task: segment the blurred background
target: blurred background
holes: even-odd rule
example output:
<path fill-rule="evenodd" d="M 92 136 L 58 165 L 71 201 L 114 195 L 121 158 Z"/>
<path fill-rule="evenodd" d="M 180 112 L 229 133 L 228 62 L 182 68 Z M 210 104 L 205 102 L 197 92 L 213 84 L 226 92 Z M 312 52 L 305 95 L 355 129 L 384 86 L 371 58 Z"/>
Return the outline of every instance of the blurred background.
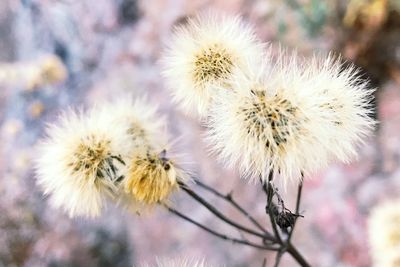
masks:
<path fill-rule="evenodd" d="M 367 219 L 372 207 L 400 194 L 400 0 L 347 0 L 330 1 L 308 0 L 190 0 L 0 0 L 0 266 L 137 266 L 144 262 L 153 262 L 156 257 L 185 256 L 203 258 L 217 266 L 261 266 L 265 257 L 270 267 L 275 255 L 233 244 L 217 239 L 158 208 L 149 214 L 138 216 L 110 206 L 102 217 L 94 220 L 70 219 L 60 211 L 51 208 L 36 185 L 31 161 L 36 157 L 34 146 L 42 135 L 45 123 L 54 121 L 58 113 L 68 107 L 86 105 L 124 93 L 136 96 L 147 94 L 150 102 L 160 106 L 160 112 L 168 115 L 172 136 L 181 136 L 179 150 L 187 154 L 188 161 L 194 162 L 193 169 L 203 180 L 224 192 L 233 191 L 233 196 L 261 221 L 267 222 L 264 212 L 265 198 L 258 186 L 248 184 L 232 171 L 224 169 L 207 152 L 201 137 L 202 129 L 197 121 L 184 115 L 171 104 L 157 64 L 163 44 L 170 34 L 173 26 L 199 11 L 211 9 L 233 14 L 240 14 L 256 26 L 257 33 L 262 40 L 293 49 L 306 56 L 316 52 L 326 53 L 331 50 L 342 54 L 345 59 L 356 64 L 376 88 L 376 117 L 380 122 L 375 134 L 361 150 L 359 160 L 350 165 L 335 164 L 307 180 L 303 191 L 302 212 L 304 219 L 300 219 L 292 240 L 313 266 L 371 266 L 371 258 L 368 250 Z M 182 211 L 209 225 L 235 235 L 239 233 L 227 228 L 188 198 L 177 195 L 174 200 Z M 211 195 L 205 195 L 230 216 L 239 219 L 236 213 Z M 281 193 L 291 209 L 296 188 Z M 285 255 L 281 266 L 296 266 L 289 255 Z"/>

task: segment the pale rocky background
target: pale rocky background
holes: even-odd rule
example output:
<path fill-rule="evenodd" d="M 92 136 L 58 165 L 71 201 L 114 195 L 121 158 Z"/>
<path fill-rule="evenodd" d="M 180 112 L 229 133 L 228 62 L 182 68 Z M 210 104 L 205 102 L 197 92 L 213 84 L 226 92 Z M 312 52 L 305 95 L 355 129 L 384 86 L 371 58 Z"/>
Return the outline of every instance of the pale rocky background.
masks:
<path fill-rule="evenodd" d="M 261 221 L 268 223 L 264 213 L 265 199 L 258 185 L 252 185 L 241 179 L 231 170 L 226 170 L 209 155 L 201 139 L 202 129 L 197 121 L 181 113 L 171 103 L 157 64 L 163 44 L 170 34 L 172 26 L 199 11 L 211 9 L 233 14 L 239 13 L 255 25 L 260 38 L 273 44 L 276 49 L 279 43 L 308 57 L 314 52 L 325 53 L 331 50 L 342 53 L 344 58 L 360 66 L 376 88 L 376 116 L 380 122 L 374 135 L 361 150 L 359 160 L 349 165 L 337 164 L 309 178 L 305 184 L 301 209 L 305 219 L 300 219 L 292 240 L 314 266 L 371 266 L 366 228 L 366 219 L 372 207 L 384 200 L 399 197 L 400 188 L 400 5 L 398 0 L 360 0 L 344 1 L 292 0 L 211 0 L 207 1 L 151 0 L 0 0 L 0 266 L 131 266 L 154 261 L 155 257 L 187 256 L 204 258 L 217 266 L 260 266 L 266 256 L 270 267 L 273 261 L 273 255 L 226 242 L 213 237 L 160 209 L 156 209 L 150 214 L 140 217 L 111 206 L 101 218 L 94 220 L 70 219 L 59 211 L 51 209 L 35 183 L 31 160 L 36 157 L 34 146 L 42 135 L 45 122 L 53 122 L 59 112 L 70 106 L 86 105 L 124 93 L 129 93 L 135 96 L 146 94 L 151 102 L 160 106 L 160 113 L 168 115 L 172 137 L 182 136 L 177 149 L 186 154 L 194 172 L 205 181 L 224 192 L 233 191 L 236 198 Z M 235 231 L 225 227 L 202 208 L 197 207 L 191 199 L 179 195 L 174 197 L 174 202 L 185 212 L 198 220 L 236 235 Z M 209 195 L 215 204 L 225 209 L 228 215 L 239 219 L 237 214 Z M 288 205 L 293 204 L 294 187 L 283 193 Z M 289 256 L 285 255 L 281 266 L 296 266 Z M 50 61 L 51 68 L 46 70 L 46 62 Z"/>

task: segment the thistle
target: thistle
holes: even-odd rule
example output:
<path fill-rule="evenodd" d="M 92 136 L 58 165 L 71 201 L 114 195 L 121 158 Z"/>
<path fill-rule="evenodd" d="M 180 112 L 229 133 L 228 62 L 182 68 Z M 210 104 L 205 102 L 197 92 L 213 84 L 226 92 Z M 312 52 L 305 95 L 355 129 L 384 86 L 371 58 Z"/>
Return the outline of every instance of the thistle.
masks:
<path fill-rule="evenodd" d="M 215 86 L 224 85 L 227 80 L 230 79 L 235 69 L 239 69 L 244 72 L 252 66 L 258 65 L 258 63 L 263 54 L 263 46 L 257 39 L 252 28 L 243 22 L 239 17 L 219 16 L 212 14 L 202 15 L 190 19 L 187 25 L 177 28 L 162 58 L 163 74 L 171 90 L 174 101 L 180 104 L 184 111 L 190 113 L 195 112 L 201 117 L 205 117 L 210 101 L 214 95 L 216 90 Z M 224 88 L 223 91 L 229 91 L 231 88 Z"/>
<path fill-rule="evenodd" d="M 155 153 L 151 151 L 147 151 L 146 154 L 137 154 L 132 157 L 123 185 L 126 193 L 132 195 L 135 200 L 142 204 L 149 205 L 161 203 L 167 200 L 171 193 L 179 188 L 178 182 L 186 180 L 184 173 L 174 161 L 166 157 L 166 151 L 164 150 L 159 153 Z"/>
<path fill-rule="evenodd" d="M 399 227 L 400 223 L 400 203 L 399 199 L 394 201 L 389 201 L 379 205 L 373 209 L 369 217 L 368 224 L 370 250 L 373 261 L 373 266 L 391 267 L 396 267 L 400 266 L 400 231 Z"/>
<path fill-rule="evenodd" d="M 369 102 L 371 91 L 366 88 L 366 82 L 360 82 L 353 67 L 340 72 L 340 66 L 337 61 L 316 59 L 311 62 L 304 61 L 296 56 L 281 53 L 274 68 L 269 61 L 249 75 L 237 72 L 229 82 L 236 94 L 220 94 L 212 104 L 209 113 L 207 138 L 211 151 L 217 154 L 229 166 L 239 166 L 242 175 L 255 179 L 266 179 L 269 173 L 279 173 L 284 182 L 293 178 L 299 178 L 320 169 L 336 158 L 345 162 L 353 156 L 356 148 L 370 132 L 374 123 L 369 116 L 371 112 Z"/>
<path fill-rule="evenodd" d="M 123 168 L 122 156 L 126 151 L 122 145 L 126 140 L 123 127 L 109 120 L 103 113 L 93 110 L 85 114 L 70 110 L 62 115 L 57 124 L 50 125 L 46 130 L 47 136 L 40 144 L 38 150 L 38 158 L 36 164 L 37 182 L 43 188 L 44 193 L 50 197 L 50 202 L 54 207 L 63 209 L 71 217 L 82 215 L 93 217 L 99 215 L 103 206 L 104 197 L 115 190 Z M 110 131 L 111 126 L 114 130 Z"/>

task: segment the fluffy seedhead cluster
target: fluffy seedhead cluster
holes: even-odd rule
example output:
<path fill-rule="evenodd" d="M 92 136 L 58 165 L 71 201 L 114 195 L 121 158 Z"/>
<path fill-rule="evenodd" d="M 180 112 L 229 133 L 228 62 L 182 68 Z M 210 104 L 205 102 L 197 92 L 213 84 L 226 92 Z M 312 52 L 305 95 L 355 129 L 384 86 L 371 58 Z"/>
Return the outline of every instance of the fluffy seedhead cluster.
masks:
<path fill-rule="evenodd" d="M 393 201 L 389 201 L 379 205 L 373 209 L 370 215 L 368 223 L 370 251 L 373 259 L 373 266 L 392 267 L 400 267 L 400 231 L 399 227 L 400 223 L 400 200 L 395 200 Z"/>
<path fill-rule="evenodd" d="M 47 136 L 39 146 L 39 155 L 36 166 L 37 170 L 38 182 L 50 197 L 51 202 L 54 206 L 63 208 L 71 216 L 85 215 L 90 216 L 96 216 L 100 214 L 105 198 L 110 197 L 125 206 L 133 206 L 137 207 L 160 203 L 167 200 L 171 193 L 178 188 L 178 181 L 184 179 L 184 173 L 173 160 L 169 158 L 165 149 L 168 141 L 165 130 L 165 124 L 163 118 L 156 115 L 156 109 L 147 104 L 142 98 L 135 102 L 125 99 L 107 103 L 102 103 L 85 112 L 70 111 L 65 113 L 58 124 L 50 125 L 47 130 Z"/>
<path fill-rule="evenodd" d="M 341 69 L 339 61 L 329 57 L 325 59 L 315 59 L 308 62 L 304 59 L 298 59 L 297 55 L 280 52 L 276 59 L 278 63 L 272 66 L 269 61 L 249 75 L 237 73 L 230 83 L 231 93 L 217 95 L 208 111 L 207 130 L 206 138 L 210 145 L 211 151 L 218 155 L 228 166 L 238 166 L 243 176 L 250 177 L 258 180 L 260 176 L 266 178 L 271 171 L 283 177 L 283 182 L 309 174 L 325 166 L 330 162 L 336 159 L 347 162 L 356 155 L 356 148 L 372 130 L 374 123 L 371 117 L 371 106 L 370 102 L 372 91 L 368 89 L 366 83 L 358 79 L 355 68 Z"/>
<path fill-rule="evenodd" d="M 185 110 L 199 110 L 207 129 L 206 138 L 210 145 L 210 150 L 219 156 L 222 161 L 229 166 L 238 166 L 242 176 L 254 178 L 253 180 L 265 179 L 272 172 L 284 178 L 282 182 L 309 174 L 325 166 L 330 162 L 336 159 L 347 162 L 356 156 L 356 150 L 373 128 L 371 101 L 373 90 L 369 89 L 367 83 L 361 79 L 354 66 L 344 68 L 340 61 L 331 55 L 326 58 L 316 57 L 308 60 L 280 50 L 273 56 L 272 48 L 261 44 L 254 35 L 254 30 L 238 18 L 208 16 L 204 15 L 189 21 L 188 25 L 178 28 L 168 49 L 163 58 L 166 80 L 172 89 L 172 95 Z"/>

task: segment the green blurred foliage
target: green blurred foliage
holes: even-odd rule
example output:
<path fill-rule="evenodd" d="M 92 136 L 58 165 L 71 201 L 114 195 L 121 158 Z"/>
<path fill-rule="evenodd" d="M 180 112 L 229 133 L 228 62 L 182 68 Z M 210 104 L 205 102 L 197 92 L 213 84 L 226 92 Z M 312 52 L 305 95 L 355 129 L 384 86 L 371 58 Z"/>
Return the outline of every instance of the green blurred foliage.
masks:
<path fill-rule="evenodd" d="M 400 12 L 400 0 L 390 0 L 389 3 L 389 4 L 391 8 L 392 9 L 398 12 L 399 14 Z"/>
<path fill-rule="evenodd" d="M 326 1 L 314 0 L 310 0 L 308 4 L 300 4 L 295 0 L 286 0 L 287 4 L 294 10 L 299 14 L 299 22 L 306 32 L 310 37 L 314 37 L 318 35 L 321 31 L 327 21 L 329 11 L 329 7 Z"/>

